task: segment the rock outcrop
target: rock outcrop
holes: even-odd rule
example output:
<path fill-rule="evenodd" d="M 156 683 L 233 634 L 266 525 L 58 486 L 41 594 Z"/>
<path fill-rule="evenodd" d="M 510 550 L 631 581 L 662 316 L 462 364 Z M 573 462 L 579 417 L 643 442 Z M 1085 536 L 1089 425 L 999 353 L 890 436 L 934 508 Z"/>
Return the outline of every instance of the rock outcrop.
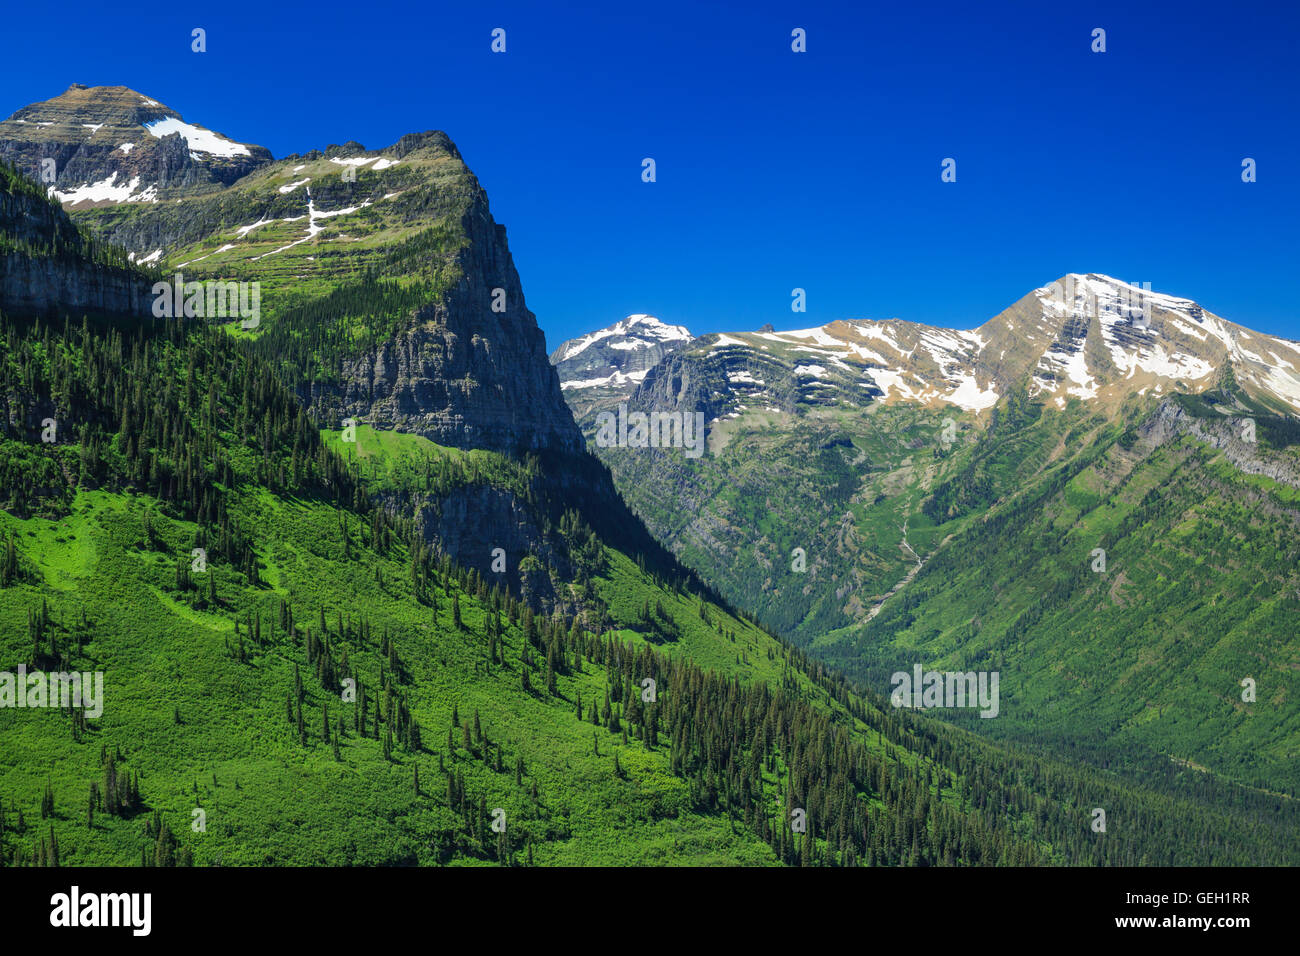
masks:
<path fill-rule="evenodd" d="M 1228 415 L 1220 419 L 1195 417 L 1171 400 L 1165 400 L 1137 431 L 1155 446 L 1186 434 L 1224 453 L 1225 457 L 1242 473 L 1265 476 L 1277 482 L 1300 488 L 1300 468 L 1293 457 L 1269 453 L 1260 447 L 1256 434 L 1256 421 L 1247 415 Z"/>
<path fill-rule="evenodd" d="M 149 283 L 134 273 L 75 259 L 38 258 L 12 253 L 0 256 L 0 307 L 12 314 L 39 315 L 67 314 L 77 316 L 83 314 L 148 315 L 152 300 Z"/>

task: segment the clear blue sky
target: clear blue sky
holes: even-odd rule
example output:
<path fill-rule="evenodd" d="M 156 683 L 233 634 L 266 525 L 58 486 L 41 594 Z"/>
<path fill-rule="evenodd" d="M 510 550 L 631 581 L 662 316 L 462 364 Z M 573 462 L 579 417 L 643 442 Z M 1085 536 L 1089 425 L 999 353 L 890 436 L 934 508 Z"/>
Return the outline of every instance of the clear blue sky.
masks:
<path fill-rule="evenodd" d="M 1031 289 L 1069 272 L 1102 272 L 1197 300 L 1223 316 L 1264 331 L 1300 339 L 1294 284 L 1300 259 L 1300 144 L 1296 3 L 955 3 L 861 4 L 648 2 L 614 4 L 277 2 L 180 4 L 15 4 L 6 9 L 0 115 L 60 93 L 71 83 L 130 86 L 235 139 L 266 145 L 277 157 L 354 139 L 377 149 L 414 130 L 443 129 L 453 138 L 489 193 L 495 217 L 506 226 L 527 299 L 552 344 L 634 312 L 649 312 L 697 331 L 814 326 L 839 318 L 892 316 L 959 328 L 974 327 Z M 190 53 L 190 29 L 207 29 L 208 53 Z M 808 313 L 791 314 L 790 291 L 807 289 Z M 1258 183 L 1240 182 L 1244 157 L 1258 160 Z M 943 158 L 957 159 L 957 183 L 939 181 Z M 807 30 L 807 54 L 789 49 L 794 27 Z M 507 30 L 507 53 L 489 50 L 494 27 Z M 1094 27 L 1107 30 L 1107 53 L 1089 50 Z M 658 182 L 641 182 L 642 158 L 656 159 Z"/>

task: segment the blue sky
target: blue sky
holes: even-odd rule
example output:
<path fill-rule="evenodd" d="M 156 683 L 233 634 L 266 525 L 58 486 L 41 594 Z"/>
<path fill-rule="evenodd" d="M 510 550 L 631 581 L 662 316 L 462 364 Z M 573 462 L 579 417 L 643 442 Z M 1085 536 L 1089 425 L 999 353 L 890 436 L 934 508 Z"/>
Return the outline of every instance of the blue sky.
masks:
<path fill-rule="evenodd" d="M 976 326 L 1027 292 L 1068 272 L 1101 272 L 1190 298 L 1243 325 L 1300 339 L 1294 282 L 1300 260 L 1300 130 L 1295 42 L 1300 15 L 1294 4 L 1085 3 L 745 4 L 358 3 L 322 0 L 314 3 L 131 4 L 64 3 L 55 17 L 34 3 L 7 9 L 0 114 L 60 93 L 71 83 L 130 86 L 235 139 L 266 145 L 277 157 L 354 139 L 377 149 L 416 129 L 445 129 L 487 189 L 496 219 L 506 225 L 526 296 L 551 344 L 635 312 L 649 312 L 697 331 L 809 327 L 840 318 L 895 317 L 960 328 Z M 190 52 L 191 28 L 207 30 L 208 53 Z M 789 309 L 794 287 L 807 289 L 807 314 Z M 1258 182 L 1240 181 L 1244 157 L 1258 161 Z M 795 26 L 807 30 L 807 53 L 790 51 Z M 495 27 L 506 29 L 507 53 L 489 51 Z M 640 181 L 644 157 L 657 161 L 657 183 Z M 957 182 L 940 182 L 940 163 L 955 158 Z M 1106 29 L 1107 52 L 1090 52 L 1095 27 Z"/>

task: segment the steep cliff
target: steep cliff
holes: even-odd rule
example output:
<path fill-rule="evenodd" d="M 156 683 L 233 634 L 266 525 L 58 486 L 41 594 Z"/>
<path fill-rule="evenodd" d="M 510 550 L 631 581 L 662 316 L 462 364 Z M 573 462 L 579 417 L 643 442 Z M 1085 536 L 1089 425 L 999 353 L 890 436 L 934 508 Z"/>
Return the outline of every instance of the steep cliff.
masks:
<path fill-rule="evenodd" d="M 341 382 L 334 384 L 311 383 L 303 395 L 322 420 L 357 418 L 379 428 L 413 432 L 440 444 L 517 454 L 546 448 L 575 453 L 583 447 L 582 438 L 561 393 L 558 377 L 546 359 L 544 336 L 524 301 L 521 284 L 507 245 L 505 228 L 493 222 L 485 193 L 478 187 L 459 222 L 465 242 L 455 253 L 453 269 L 460 279 L 442 296 L 415 309 L 406 329 L 360 353 L 343 355 Z"/>
<path fill-rule="evenodd" d="M 80 313 L 146 315 L 151 301 L 149 278 L 138 269 L 130 268 L 119 253 L 102 248 L 85 238 L 57 204 L 46 199 L 35 185 L 21 177 L 15 169 L 0 164 L 0 309 L 20 315 L 76 314 Z"/>

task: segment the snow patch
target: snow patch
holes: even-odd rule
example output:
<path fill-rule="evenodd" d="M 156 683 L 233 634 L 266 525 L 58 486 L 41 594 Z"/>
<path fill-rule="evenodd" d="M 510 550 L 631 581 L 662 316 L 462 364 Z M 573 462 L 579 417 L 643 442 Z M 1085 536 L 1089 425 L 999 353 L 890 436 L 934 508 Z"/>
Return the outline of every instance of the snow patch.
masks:
<path fill-rule="evenodd" d="M 718 334 L 715 345 L 719 347 L 732 346 L 748 346 L 749 343 L 724 334 Z"/>
<path fill-rule="evenodd" d="M 269 224 L 279 220 L 269 219 L 263 219 L 250 225 L 239 227 L 236 231 L 239 237 L 243 238 L 247 236 L 249 232 L 261 226 Z"/>
<path fill-rule="evenodd" d="M 902 374 L 896 371 L 888 369 L 872 369 L 870 373 L 887 397 L 892 393 L 897 393 L 897 397 L 907 400 L 922 400 L 922 394 L 915 391 L 905 382 Z"/>
<path fill-rule="evenodd" d="M 641 382 L 649 370 L 640 370 L 635 372 L 625 373 L 617 371 L 608 376 L 591 379 L 566 381 L 561 383 L 561 390 L 590 388 L 625 384 L 629 382 Z"/>
<path fill-rule="evenodd" d="M 810 376 L 816 378 L 821 378 L 825 376 L 827 371 L 824 366 L 811 364 L 807 365 L 797 365 L 794 369 L 795 375 Z"/>
<path fill-rule="evenodd" d="M 160 248 L 146 256 L 141 258 L 137 258 L 135 253 L 133 252 L 128 255 L 128 261 L 141 265 L 145 265 L 152 264 L 160 260 L 163 250 Z"/>
<path fill-rule="evenodd" d="M 400 160 L 395 161 L 382 157 L 357 157 L 347 158 L 331 157 L 330 162 L 343 166 L 354 166 L 359 167 L 373 163 L 372 170 L 380 171 L 399 164 Z"/>
<path fill-rule="evenodd" d="M 156 186 L 150 186 L 143 191 L 137 193 L 140 183 L 140 176 L 135 176 L 127 183 L 117 184 L 118 173 L 114 171 L 107 179 L 96 183 L 89 183 L 74 188 L 67 192 L 62 192 L 50 187 L 49 193 L 63 203 L 74 204 L 86 201 L 95 202 L 157 202 Z"/>
<path fill-rule="evenodd" d="M 980 389 L 974 374 L 963 374 L 960 378 L 961 383 L 945 400 L 968 411 L 981 411 L 996 404 L 999 398 L 998 393 L 991 386 L 987 389 Z"/>
<path fill-rule="evenodd" d="M 169 117 L 144 125 L 150 134 L 160 139 L 174 133 L 180 133 L 186 141 L 192 154 L 199 153 L 224 157 L 247 156 L 251 155 L 247 146 L 229 140 L 212 131 L 184 122 L 177 118 Z"/>

